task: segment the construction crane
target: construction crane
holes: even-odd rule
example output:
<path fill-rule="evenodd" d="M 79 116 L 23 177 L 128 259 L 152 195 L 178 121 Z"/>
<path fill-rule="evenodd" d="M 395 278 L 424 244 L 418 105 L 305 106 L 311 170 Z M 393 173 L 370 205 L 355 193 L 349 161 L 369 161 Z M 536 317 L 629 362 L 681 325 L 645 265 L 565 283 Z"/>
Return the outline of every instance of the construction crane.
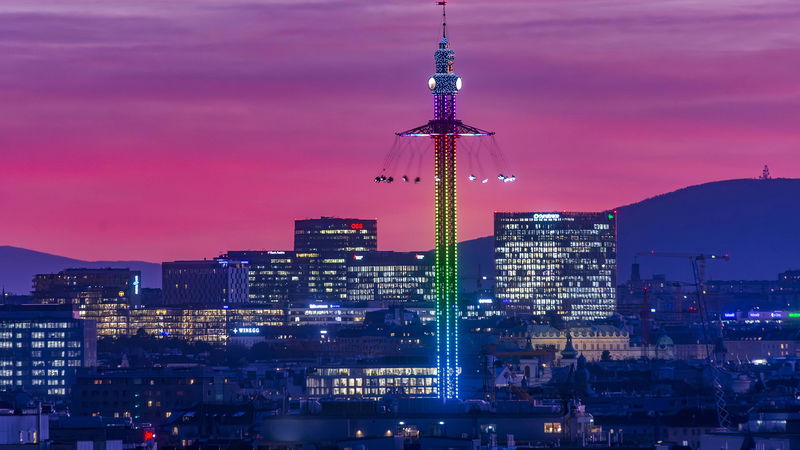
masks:
<path fill-rule="evenodd" d="M 691 264 L 697 295 L 698 308 L 700 313 L 706 351 L 706 360 L 711 370 L 718 423 L 721 429 L 730 429 L 731 425 L 730 415 L 727 409 L 723 388 L 719 380 L 720 368 L 713 359 L 712 355 L 709 328 L 708 324 L 709 320 L 705 298 L 706 291 L 705 284 L 706 262 L 719 260 L 726 261 L 731 259 L 727 253 L 722 255 L 662 252 L 651 251 L 647 252 L 639 252 L 635 256 L 646 256 L 688 259 Z"/>

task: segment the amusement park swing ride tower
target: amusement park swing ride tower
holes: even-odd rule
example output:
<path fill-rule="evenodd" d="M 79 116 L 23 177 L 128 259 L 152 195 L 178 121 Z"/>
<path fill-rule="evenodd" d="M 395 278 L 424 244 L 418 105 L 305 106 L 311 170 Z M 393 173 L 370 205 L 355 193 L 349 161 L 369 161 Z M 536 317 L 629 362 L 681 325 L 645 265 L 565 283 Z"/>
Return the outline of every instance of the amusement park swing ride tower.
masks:
<path fill-rule="evenodd" d="M 459 377 L 461 369 L 459 361 L 459 327 L 457 225 L 457 172 L 456 167 L 458 142 L 465 137 L 493 136 L 495 133 L 464 124 L 456 117 L 456 97 L 462 87 L 462 79 L 453 72 L 454 55 L 447 36 L 446 1 L 437 1 L 442 7 L 442 36 L 435 54 L 435 73 L 427 80 L 428 87 L 433 95 L 433 119 L 418 127 L 395 134 L 402 138 L 429 138 L 433 143 L 435 199 L 435 254 L 434 273 L 436 312 L 436 361 L 438 372 L 438 396 L 444 400 L 459 397 Z M 374 180 L 379 183 L 391 183 L 395 181 L 385 167 Z M 516 178 L 512 175 L 506 177 L 501 173 L 497 178 L 502 182 L 513 182 Z M 479 178 L 471 173 L 468 180 L 474 181 Z M 410 182 L 408 175 L 403 175 L 402 181 Z M 421 177 L 414 177 L 414 183 L 418 183 Z M 486 184 L 488 178 L 480 180 Z"/>

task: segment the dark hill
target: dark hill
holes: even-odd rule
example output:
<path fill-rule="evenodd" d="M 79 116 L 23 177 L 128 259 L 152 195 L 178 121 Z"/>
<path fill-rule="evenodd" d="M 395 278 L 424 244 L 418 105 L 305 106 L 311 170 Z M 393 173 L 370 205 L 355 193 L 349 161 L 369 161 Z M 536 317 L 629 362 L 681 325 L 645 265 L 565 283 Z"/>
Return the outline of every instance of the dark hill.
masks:
<path fill-rule="evenodd" d="M 637 252 L 653 250 L 665 252 L 714 253 L 729 253 L 732 260 L 709 263 L 707 278 L 712 279 L 776 279 L 779 272 L 800 266 L 800 179 L 779 179 L 769 180 L 740 179 L 707 183 L 685 188 L 618 208 L 618 253 L 619 283 L 629 279 L 631 265 Z M 653 274 L 666 274 L 669 279 L 688 280 L 692 279 L 688 261 L 645 257 L 640 257 L 642 276 L 648 278 Z M 461 243 L 460 254 L 464 256 L 465 275 L 479 264 L 483 267 L 492 268 L 493 237 L 484 237 Z"/>
<path fill-rule="evenodd" d="M 619 208 L 618 233 L 619 237 L 618 262 L 620 281 L 629 279 L 631 265 L 637 252 L 650 250 L 676 252 L 727 253 L 731 255 L 731 261 L 708 264 L 708 279 L 776 279 L 778 273 L 791 268 L 800 268 L 800 210 L 797 206 L 800 198 L 800 179 L 780 179 L 768 180 L 740 179 L 708 183 L 682 189 Z M 639 257 L 643 275 L 648 277 L 654 273 L 666 273 L 668 277 L 687 280 L 691 278 L 688 262 L 677 260 L 667 260 L 650 257 Z"/>
<path fill-rule="evenodd" d="M 161 271 L 160 264 L 138 261 L 84 261 L 21 248 L 10 246 L 0 246 L 0 286 L 10 292 L 17 294 L 29 294 L 32 288 L 32 279 L 36 274 L 45 273 L 55 273 L 67 268 L 128 268 L 142 271 L 142 282 L 144 287 L 161 287 Z"/>

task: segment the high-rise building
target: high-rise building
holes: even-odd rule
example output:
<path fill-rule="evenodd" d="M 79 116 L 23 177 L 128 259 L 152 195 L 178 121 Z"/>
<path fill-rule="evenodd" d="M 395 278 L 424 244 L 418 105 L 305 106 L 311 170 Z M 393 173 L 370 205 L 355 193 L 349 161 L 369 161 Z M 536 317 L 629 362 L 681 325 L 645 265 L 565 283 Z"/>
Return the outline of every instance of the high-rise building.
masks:
<path fill-rule="evenodd" d="M 248 262 L 218 258 L 211 260 L 163 262 L 162 267 L 162 283 L 163 303 L 167 306 L 189 305 L 212 306 L 248 302 Z"/>
<path fill-rule="evenodd" d="M 347 262 L 348 254 L 344 252 L 298 252 L 295 255 L 297 283 L 294 287 L 293 301 L 335 301 L 339 302 L 347 300 Z"/>
<path fill-rule="evenodd" d="M 55 274 L 37 274 L 33 281 L 34 286 L 33 297 L 37 302 L 47 304 L 75 304 L 81 318 L 95 321 L 98 334 L 102 336 L 117 336 L 127 334 L 127 322 L 128 312 L 131 308 L 141 304 L 141 271 L 107 268 L 99 269 L 67 269 Z"/>
<path fill-rule="evenodd" d="M 386 305 L 413 302 L 431 302 L 435 299 L 433 281 L 434 277 L 433 258 L 431 254 L 407 252 L 392 252 L 384 251 L 356 253 L 348 256 L 347 271 L 347 300 L 352 302 L 367 301 L 376 301 Z"/>
<path fill-rule="evenodd" d="M 225 256 L 233 260 L 248 261 L 248 295 L 250 303 L 274 305 L 280 307 L 285 307 L 291 301 L 299 283 L 299 277 L 295 255 L 294 251 L 229 251 Z"/>
<path fill-rule="evenodd" d="M 249 303 L 265 304 L 286 308 L 291 302 L 324 301 L 341 302 L 347 300 L 347 264 L 350 253 L 345 252 L 285 251 L 230 251 L 224 257 L 248 262 L 247 280 L 249 287 Z"/>
<path fill-rule="evenodd" d="M 495 213 L 495 295 L 510 314 L 532 315 L 557 314 L 568 320 L 585 319 L 597 319 L 609 316 L 614 312 L 616 299 L 616 214 L 612 211 L 602 212 L 563 212 Z"/>
<path fill-rule="evenodd" d="M 124 299 L 126 303 L 134 305 L 140 303 L 141 293 L 141 272 L 127 269 L 114 269 L 110 268 L 96 269 L 78 268 L 74 269 L 67 269 L 54 274 L 40 274 L 35 276 L 33 282 L 34 287 L 33 296 L 38 302 L 52 304 L 77 304 L 94 303 L 111 299 L 117 300 Z"/>
<path fill-rule="evenodd" d="M 298 252 L 360 252 L 377 250 L 377 221 L 373 219 L 360 219 L 325 217 L 317 219 L 295 220 L 294 250 Z"/>
<path fill-rule="evenodd" d="M 9 305 L 0 307 L 0 391 L 23 391 L 45 398 L 60 397 L 66 395 L 73 384 L 77 368 L 95 366 L 96 360 L 97 332 L 93 321 L 80 319 L 73 305 Z"/>

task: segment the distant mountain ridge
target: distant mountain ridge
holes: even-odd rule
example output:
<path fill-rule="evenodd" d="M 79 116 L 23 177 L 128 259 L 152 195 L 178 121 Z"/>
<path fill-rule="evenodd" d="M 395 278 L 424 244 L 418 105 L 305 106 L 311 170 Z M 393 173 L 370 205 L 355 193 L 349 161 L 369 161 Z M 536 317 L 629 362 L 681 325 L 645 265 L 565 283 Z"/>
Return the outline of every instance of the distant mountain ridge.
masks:
<path fill-rule="evenodd" d="M 729 253 L 732 260 L 710 263 L 707 279 L 728 280 L 776 279 L 779 273 L 789 269 L 800 269 L 800 208 L 795 206 L 800 198 L 800 179 L 781 178 L 769 180 L 741 179 L 712 182 L 684 188 L 613 209 L 618 210 L 618 283 L 629 279 L 631 265 L 637 252 L 649 251 L 703 253 Z M 75 267 L 97 268 L 108 267 L 142 270 L 143 287 L 161 287 L 161 264 L 138 261 L 85 261 L 9 246 L 0 246 L 0 286 L 13 293 L 26 294 L 31 290 L 33 275 L 40 273 L 52 273 Z M 459 248 L 462 283 L 468 292 L 474 290 L 477 284 L 478 275 L 493 277 L 493 236 L 487 236 L 459 243 Z M 689 281 L 691 277 L 688 261 L 645 256 L 639 258 L 642 276 L 648 278 L 655 274 L 665 274 L 668 279 Z"/>
<path fill-rule="evenodd" d="M 779 272 L 800 267 L 800 209 L 796 207 L 800 194 L 800 179 L 779 178 L 770 180 L 742 179 L 713 182 L 688 187 L 618 208 L 618 268 L 620 281 L 628 280 L 636 252 L 650 251 L 730 254 L 731 260 L 709 264 L 707 278 L 721 280 L 747 279 L 776 280 Z M 687 280 L 691 278 L 688 262 L 679 260 L 639 257 L 643 275 L 664 274 L 673 279 Z"/>
<path fill-rule="evenodd" d="M 25 295 L 31 293 L 33 276 L 43 273 L 55 273 L 68 268 L 128 268 L 141 271 L 143 287 L 161 287 L 161 264 L 139 261 L 85 261 L 12 246 L 0 246 L 0 287 L 11 293 Z"/>
<path fill-rule="evenodd" d="M 768 180 L 740 179 L 712 182 L 688 187 L 649 198 L 636 203 L 609 209 L 618 211 L 618 282 L 627 282 L 636 253 L 650 251 L 689 253 L 730 254 L 732 260 L 709 263 L 706 279 L 729 280 L 775 280 L 780 272 L 790 269 L 800 269 L 800 209 L 796 205 L 800 198 L 800 179 L 781 178 Z M 681 259 L 667 259 L 645 256 L 638 259 L 643 277 L 649 278 L 654 274 L 665 274 L 668 279 L 687 281 L 692 279 L 689 262 Z M 493 236 L 486 236 L 461 243 L 459 253 L 464 256 L 463 266 L 466 273 L 474 272 L 478 264 L 493 271 Z"/>

